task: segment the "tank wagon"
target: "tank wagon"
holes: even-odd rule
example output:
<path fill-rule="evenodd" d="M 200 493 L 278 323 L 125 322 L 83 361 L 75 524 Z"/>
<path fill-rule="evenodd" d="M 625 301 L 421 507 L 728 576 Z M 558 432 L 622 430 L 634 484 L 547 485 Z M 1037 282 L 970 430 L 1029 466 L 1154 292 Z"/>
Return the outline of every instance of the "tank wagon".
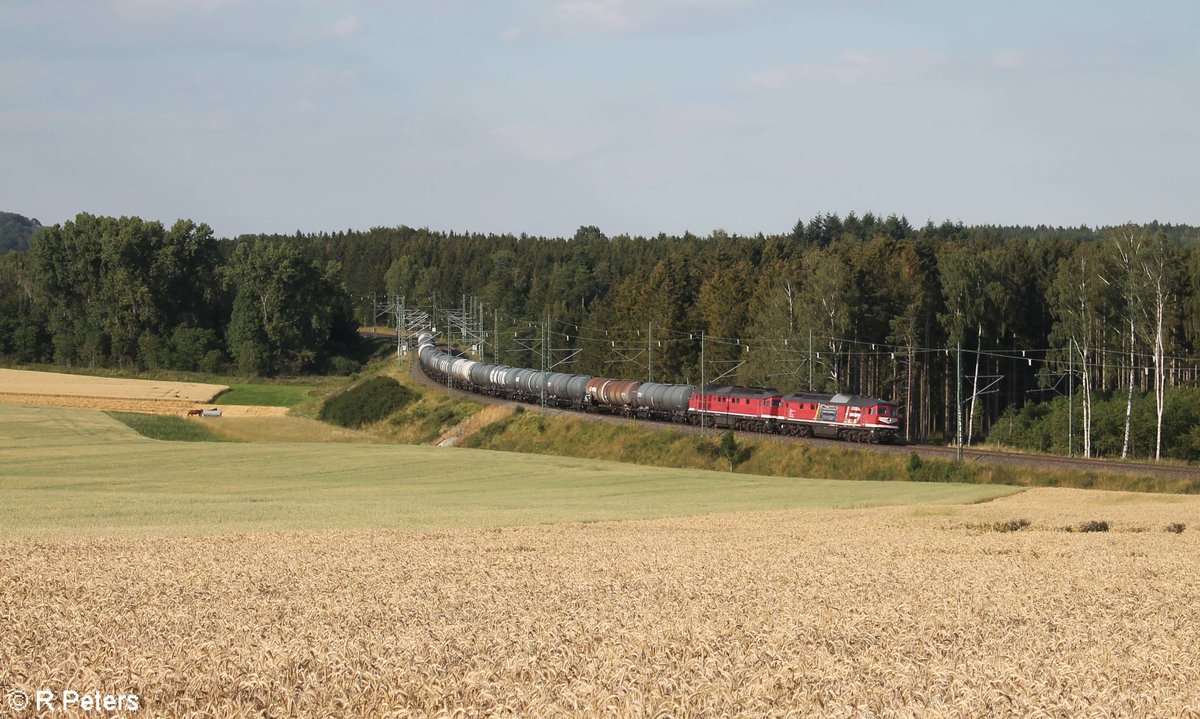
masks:
<path fill-rule="evenodd" d="M 896 404 L 878 398 L 841 393 L 831 394 L 808 392 L 784 395 L 774 388 L 713 385 L 697 388 L 691 385 L 644 382 L 510 367 L 476 361 L 450 353 L 436 344 L 433 334 L 424 331 L 418 335 L 418 357 L 423 371 L 436 381 L 471 392 L 523 402 L 545 402 L 548 406 L 721 428 L 808 437 L 813 436 L 874 443 L 894 443 L 900 426 Z"/>

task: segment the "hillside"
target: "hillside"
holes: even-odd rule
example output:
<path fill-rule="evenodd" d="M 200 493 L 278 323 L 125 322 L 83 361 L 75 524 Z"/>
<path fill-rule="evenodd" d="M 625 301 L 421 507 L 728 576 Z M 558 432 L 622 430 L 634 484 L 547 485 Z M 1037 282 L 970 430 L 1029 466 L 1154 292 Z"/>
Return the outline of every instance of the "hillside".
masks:
<path fill-rule="evenodd" d="M 26 251 L 33 236 L 43 225 L 36 219 L 31 219 L 15 213 L 0 211 L 0 253 L 11 251 Z"/>

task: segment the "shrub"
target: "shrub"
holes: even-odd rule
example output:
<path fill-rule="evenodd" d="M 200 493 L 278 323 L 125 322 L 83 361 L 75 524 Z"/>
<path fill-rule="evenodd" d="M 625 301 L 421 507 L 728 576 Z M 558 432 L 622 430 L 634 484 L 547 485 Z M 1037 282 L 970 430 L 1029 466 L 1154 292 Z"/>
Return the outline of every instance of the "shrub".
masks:
<path fill-rule="evenodd" d="M 348 357 L 342 356 L 334 356 L 329 363 L 329 370 L 331 374 L 342 376 L 348 376 L 353 374 L 361 369 L 360 363 Z"/>
<path fill-rule="evenodd" d="M 1165 531 L 1176 534 L 1181 534 L 1185 529 L 1185 524 L 1181 523 L 1172 523 L 1167 526 Z"/>
<path fill-rule="evenodd" d="M 330 398 L 323 403 L 319 415 L 319 419 L 345 427 L 354 428 L 382 420 L 417 399 L 416 393 L 388 377 L 373 377 L 350 388 Z"/>
<path fill-rule="evenodd" d="M 1091 520 L 1081 523 L 1074 529 L 1079 532 L 1108 532 L 1110 528 L 1108 521 L 1098 520 Z"/>
<path fill-rule="evenodd" d="M 1018 519 L 996 522 L 991 525 L 992 531 L 1003 532 L 1015 532 L 1025 528 L 1029 527 L 1031 523 L 1027 518 Z"/>
<path fill-rule="evenodd" d="M 906 469 L 909 481 L 928 482 L 972 482 L 977 480 L 977 474 L 976 469 L 964 462 L 957 461 L 929 460 L 923 460 L 914 452 L 909 457 L 906 464 Z"/>

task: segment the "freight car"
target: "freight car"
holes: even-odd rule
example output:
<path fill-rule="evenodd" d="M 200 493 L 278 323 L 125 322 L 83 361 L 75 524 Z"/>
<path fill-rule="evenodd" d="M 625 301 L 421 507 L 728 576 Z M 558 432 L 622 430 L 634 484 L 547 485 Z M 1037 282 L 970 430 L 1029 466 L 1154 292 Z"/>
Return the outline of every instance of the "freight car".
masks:
<path fill-rule="evenodd" d="M 895 441 L 900 426 L 896 405 L 883 399 L 849 394 L 798 393 L 785 395 L 772 388 L 711 385 L 699 388 L 690 385 L 644 382 L 517 368 L 474 361 L 438 348 L 431 333 L 424 332 L 418 335 L 418 357 L 424 373 L 441 383 L 477 393 L 519 401 L 543 403 L 555 407 L 738 430 L 811 437 L 816 436 L 860 442 L 887 443 Z"/>

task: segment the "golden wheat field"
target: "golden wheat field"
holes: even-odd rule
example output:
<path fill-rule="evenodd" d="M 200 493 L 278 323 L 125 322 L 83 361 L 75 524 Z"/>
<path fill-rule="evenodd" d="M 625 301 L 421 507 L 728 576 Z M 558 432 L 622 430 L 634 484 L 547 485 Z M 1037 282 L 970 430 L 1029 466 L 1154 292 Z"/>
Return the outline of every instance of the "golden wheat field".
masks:
<path fill-rule="evenodd" d="M 524 717 L 895 716 L 924 717 L 1200 717 L 1200 503 L 1194 498 L 1037 489 L 984 504 L 733 514 L 659 520 L 422 533 L 372 532 L 229 535 L 169 539 L 27 540 L 0 542 L 0 689 L 97 691 L 140 696 L 142 716 L 183 717 Z M 1088 519 L 1109 521 L 1107 534 L 1062 531 Z M 993 522 L 1028 518 L 1030 526 L 1018 532 L 994 531 Z M 1174 522 L 1187 526 L 1181 534 L 1163 531 Z"/>
<path fill-rule="evenodd" d="M 228 387 L 223 385 L 185 382 L 98 377 L 48 372 L 6 369 L 0 369 L 0 391 L 15 394 L 49 395 L 138 400 L 177 400 L 197 402 L 206 402 Z"/>

